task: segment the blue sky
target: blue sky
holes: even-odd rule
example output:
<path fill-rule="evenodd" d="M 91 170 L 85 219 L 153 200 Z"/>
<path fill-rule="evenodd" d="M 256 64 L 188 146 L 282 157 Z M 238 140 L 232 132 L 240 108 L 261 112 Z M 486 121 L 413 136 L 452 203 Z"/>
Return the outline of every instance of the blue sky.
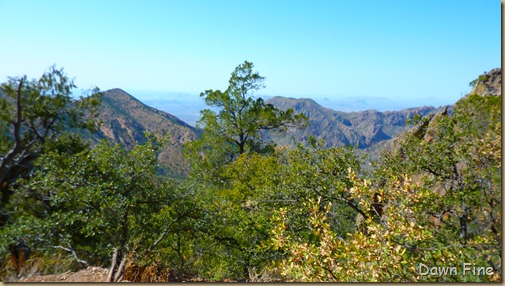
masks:
<path fill-rule="evenodd" d="M 37 77 L 53 63 L 65 69 L 81 89 L 96 86 L 103 90 L 117 87 L 127 90 L 150 90 L 197 93 L 209 89 L 225 89 L 230 75 L 234 68 L 245 60 L 252 61 L 257 71 L 266 78 L 266 88 L 257 94 L 301 97 L 382 97 L 398 99 L 419 98 L 446 98 L 448 103 L 453 103 L 469 90 L 468 83 L 483 72 L 501 66 L 501 38 L 500 1 L 493 0 L 453 1 L 446 0 L 346 1 L 341 0 L 293 1 L 274 0 L 264 1 L 246 1 L 190 0 L 186 1 L 154 0 L 135 1 L 121 0 L 76 1 L 0 0 L 0 33 L 2 40 L 0 47 L 0 80 L 5 81 L 7 77 L 26 74 L 30 77 Z"/>

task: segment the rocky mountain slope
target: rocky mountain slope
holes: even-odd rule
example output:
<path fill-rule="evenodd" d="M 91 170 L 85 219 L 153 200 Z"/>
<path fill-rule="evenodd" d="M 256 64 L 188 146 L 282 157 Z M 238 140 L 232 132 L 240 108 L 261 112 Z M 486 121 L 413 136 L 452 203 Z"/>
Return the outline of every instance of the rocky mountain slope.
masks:
<path fill-rule="evenodd" d="M 426 132 L 429 130 L 433 130 L 437 128 L 437 119 L 446 116 L 451 116 L 452 112 L 453 106 L 448 107 L 428 115 L 424 121 L 420 122 L 410 130 L 401 134 L 396 138 L 390 142 L 390 147 L 393 152 L 398 152 L 401 148 L 401 144 L 409 134 L 414 134 L 418 137 L 426 141 L 430 141 L 430 132 Z M 456 104 L 463 101 L 471 95 L 476 94 L 483 96 L 501 96 L 502 82 L 502 77 L 501 68 L 495 68 L 488 72 L 487 71 L 469 84 L 474 85 L 474 86 L 471 92 L 456 103 Z"/>
<path fill-rule="evenodd" d="M 417 114 L 428 119 L 427 124 L 435 117 L 452 113 L 452 106 L 437 108 L 426 106 L 395 111 L 382 112 L 371 110 L 356 112 L 343 112 L 323 107 L 311 99 L 299 99 L 280 97 L 273 97 L 266 101 L 281 109 L 293 108 L 295 112 L 304 114 L 308 116 L 310 124 L 305 130 L 289 129 L 286 134 L 270 134 L 266 135 L 281 145 L 289 145 L 296 141 L 306 142 L 309 135 L 324 139 L 327 146 L 355 146 L 360 149 L 375 150 L 397 146 L 405 131 L 409 130 L 412 126 L 407 125 L 407 120 L 412 118 Z M 122 144 L 127 148 L 131 148 L 137 142 L 145 142 L 144 131 L 149 130 L 158 135 L 169 134 L 169 140 L 163 152 L 159 155 L 160 163 L 169 169 L 172 176 L 182 176 L 188 172 L 189 168 L 183 157 L 183 145 L 189 141 L 197 139 L 201 131 L 187 124 L 175 116 L 146 105 L 121 89 L 113 89 L 104 92 L 102 104 L 99 117 L 103 123 L 99 131 L 93 137 L 96 143 L 100 138 L 105 138 L 113 142 Z M 471 94 L 494 95 L 501 94 L 501 69 L 493 69 L 473 82 L 474 88 Z M 408 132 L 417 132 L 418 126 Z"/>
<path fill-rule="evenodd" d="M 502 83 L 502 79 L 501 68 L 495 68 L 479 76 L 476 80 L 470 83 L 474 85 L 473 89 L 469 94 L 477 94 L 485 96 L 488 95 L 501 95 Z"/>
<path fill-rule="evenodd" d="M 184 176 L 190 169 L 183 157 L 183 145 L 189 141 L 197 139 L 201 131 L 187 124 L 175 116 L 144 104 L 126 92 L 120 89 L 114 89 L 103 92 L 102 103 L 99 115 L 102 124 L 99 131 L 90 138 L 96 143 L 100 139 L 104 138 L 115 143 L 122 143 L 128 150 L 136 144 L 146 142 L 143 132 L 147 130 L 157 135 L 169 134 L 169 141 L 159 156 L 160 163 L 171 176 L 177 177 Z M 364 148 L 392 138 L 406 129 L 405 122 L 416 114 L 423 116 L 436 110 L 432 107 L 424 107 L 407 109 L 395 112 L 381 112 L 370 110 L 359 112 L 342 112 L 323 107 L 310 99 L 298 99 L 274 97 L 266 101 L 281 109 L 293 108 L 297 112 L 302 112 L 308 116 L 310 121 L 310 126 L 304 130 L 291 129 L 284 135 L 268 135 L 280 145 L 287 145 L 292 144 L 292 137 L 303 142 L 311 134 L 326 141 L 327 146 L 344 146 L 349 145 Z"/>
<path fill-rule="evenodd" d="M 126 92 L 120 89 L 113 89 L 103 92 L 102 103 L 99 118 L 102 122 L 100 129 L 94 136 L 94 140 L 105 138 L 115 143 L 121 143 L 128 149 L 133 147 L 135 143 L 142 143 L 146 141 L 143 132 L 147 130 L 152 132 L 158 136 L 169 135 L 169 139 L 164 149 L 159 156 L 160 163 L 169 170 L 169 174 L 176 177 L 186 174 L 189 168 L 183 157 L 183 145 L 188 142 L 198 138 L 199 131 L 195 128 L 189 125 L 172 115 L 146 105 L 141 102 Z"/>
<path fill-rule="evenodd" d="M 283 135 L 272 135 L 273 139 L 282 145 L 290 144 L 292 136 L 295 140 L 306 141 L 310 133 L 317 138 L 321 138 L 325 140 L 327 146 L 356 146 L 361 149 L 369 147 L 375 144 L 395 137 L 399 134 L 407 129 L 406 122 L 416 114 L 423 116 L 437 111 L 437 108 L 426 106 L 422 107 L 405 109 L 400 111 L 393 111 L 381 112 L 374 110 L 369 110 L 358 112 L 347 112 L 337 111 L 323 107 L 310 99 L 298 99 L 279 97 L 274 97 L 266 101 L 281 109 L 293 108 L 296 113 L 303 113 L 309 117 L 310 125 L 304 130 L 288 130 L 287 134 Z"/>

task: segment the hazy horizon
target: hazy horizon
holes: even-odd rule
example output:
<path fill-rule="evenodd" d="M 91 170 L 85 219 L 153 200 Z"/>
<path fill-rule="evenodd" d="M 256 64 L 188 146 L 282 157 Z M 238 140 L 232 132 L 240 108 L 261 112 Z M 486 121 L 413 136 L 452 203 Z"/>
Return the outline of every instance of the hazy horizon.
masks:
<path fill-rule="evenodd" d="M 6 41 L 0 54 L 0 82 L 6 81 L 8 76 L 26 75 L 30 78 L 38 78 L 53 63 L 64 69 L 80 88 L 98 87 L 102 90 L 118 87 L 125 90 L 180 90 L 196 94 L 208 89 L 226 89 L 229 78 L 235 67 L 246 60 L 254 63 L 256 71 L 266 78 L 265 89 L 256 92 L 262 94 L 296 97 L 327 98 L 332 101 L 348 98 L 376 97 L 390 100 L 416 102 L 425 98 L 443 99 L 447 102 L 454 102 L 470 90 L 468 83 L 484 72 L 501 65 L 501 14 L 499 1 L 464 0 L 455 2 L 434 0 L 418 1 L 379 1 L 371 0 L 353 1 L 335 0 L 311 2 L 307 1 L 250 1 L 202 0 L 178 1 L 161 0 L 143 1 L 111 0 L 66 1 L 2 0 L 0 4 L 0 32 Z"/>
<path fill-rule="evenodd" d="M 447 98 L 417 98 L 413 100 L 409 99 L 391 99 L 371 96 L 367 97 L 351 97 L 327 98 L 319 96 L 312 96 L 308 95 L 303 97 L 291 96 L 281 96 L 292 98 L 310 98 L 320 105 L 337 111 L 352 112 L 368 110 L 387 111 L 397 111 L 408 108 L 427 106 L 437 107 L 454 104 L 457 101 L 449 102 Z M 177 117 L 192 126 L 196 126 L 196 122 L 200 117 L 200 111 L 209 108 L 205 103 L 198 93 L 165 91 L 125 90 L 128 93 L 147 105 L 171 114 Z M 255 96 L 267 100 L 272 97 L 281 95 L 265 95 L 259 94 Z"/>

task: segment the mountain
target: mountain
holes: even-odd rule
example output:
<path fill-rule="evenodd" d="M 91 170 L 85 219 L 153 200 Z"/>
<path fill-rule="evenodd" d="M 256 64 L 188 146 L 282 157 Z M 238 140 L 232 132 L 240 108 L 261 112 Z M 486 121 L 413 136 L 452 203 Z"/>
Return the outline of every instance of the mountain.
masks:
<path fill-rule="evenodd" d="M 198 130 L 182 121 L 178 118 L 170 114 L 148 106 L 144 104 L 126 92 L 120 89 L 113 89 L 103 92 L 102 103 L 99 113 L 99 118 L 102 122 L 100 129 L 95 135 L 95 140 L 105 138 L 115 143 L 119 143 L 123 144 L 125 148 L 130 149 L 137 143 L 143 143 L 147 140 L 142 133 L 147 130 L 152 132 L 156 135 L 161 136 L 168 134 L 169 138 L 165 146 L 164 150 L 160 153 L 158 158 L 162 166 L 167 168 L 169 175 L 176 177 L 184 176 L 189 170 L 189 165 L 184 161 L 183 154 L 183 144 L 198 138 L 199 134 Z"/>
<path fill-rule="evenodd" d="M 310 126 L 303 130 L 289 129 L 286 134 L 266 134 L 279 145 L 291 145 L 295 141 L 306 142 L 309 135 L 324 139 L 327 146 L 356 146 L 360 149 L 372 150 L 379 150 L 385 148 L 395 148 L 406 132 L 416 132 L 419 126 L 409 131 L 412 127 L 406 124 L 408 119 L 413 118 L 417 114 L 422 117 L 426 117 L 428 126 L 434 118 L 447 114 L 451 115 L 453 106 L 437 108 L 427 106 L 405 109 L 398 111 L 383 111 L 369 110 L 357 112 L 345 112 L 323 107 L 310 98 L 296 99 L 276 96 L 265 101 L 281 109 L 293 108 L 296 113 L 303 113 L 309 117 Z M 132 148 L 136 142 L 142 143 L 146 141 L 143 133 L 146 129 L 158 135 L 169 134 L 169 141 L 159 156 L 160 163 L 167 168 L 170 175 L 176 177 L 184 176 L 190 169 L 183 157 L 183 144 L 196 139 L 201 135 L 201 131 L 189 125 L 173 115 L 145 105 L 131 95 L 120 89 L 114 89 L 103 92 L 102 104 L 99 117 L 103 122 L 101 128 L 94 137 L 95 142 L 102 137 L 114 142 L 123 144 L 127 148 Z M 501 94 L 501 69 L 494 69 L 478 78 L 474 83 L 474 89 L 471 93 L 495 95 Z"/>
<path fill-rule="evenodd" d="M 438 125 L 437 121 L 442 117 L 451 116 L 453 111 L 454 106 L 455 106 L 464 104 L 470 95 L 491 96 L 497 96 L 501 97 L 502 79 L 502 75 L 501 68 L 496 68 L 481 75 L 475 80 L 472 83 L 474 86 L 471 92 L 456 102 L 455 105 L 440 110 L 427 116 L 424 121 L 420 122 L 413 128 L 399 135 L 398 137 L 391 140 L 390 149 L 394 152 L 400 152 L 402 148 L 401 143 L 405 141 L 405 139 L 408 135 L 412 134 L 429 143 L 432 139 L 430 135 L 438 129 Z M 472 112 L 470 112 L 469 116 L 478 117 Z"/>
<path fill-rule="evenodd" d="M 289 129 L 286 135 L 271 135 L 274 140 L 279 144 L 283 145 L 290 144 L 292 136 L 297 140 L 306 141 L 310 133 L 317 138 L 321 138 L 325 140 L 327 146 L 356 146 L 361 149 L 369 147 L 375 144 L 395 137 L 407 129 L 406 121 L 418 113 L 421 117 L 438 110 L 433 107 L 429 106 L 405 109 L 400 111 L 391 111 L 381 112 L 374 110 L 369 110 L 357 112 L 349 112 L 337 111 L 323 107 L 311 99 L 304 98 L 299 99 L 280 97 L 274 97 L 266 101 L 280 109 L 294 108 L 295 113 L 304 113 L 309 119 L 310 125 L 304 130 Z"/>
<path fill-rule="evenodd" d="M 473 90 L 469 94 L 478 94 L 483 96 L 492 95 L 501 95 L 502 83 L 502 75 L 501 68 L 495 68 L 481 75 L 474 81 L 470 84 L 474 84 Z"/>

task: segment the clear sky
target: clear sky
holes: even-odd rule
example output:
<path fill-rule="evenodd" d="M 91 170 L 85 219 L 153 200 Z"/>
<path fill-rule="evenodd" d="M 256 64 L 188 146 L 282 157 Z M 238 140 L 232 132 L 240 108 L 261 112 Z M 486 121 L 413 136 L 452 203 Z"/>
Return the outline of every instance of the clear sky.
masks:
<path fill-rule="evenodd" d="M 300 97 L 353 97 L 364 96 L 398 98 L 444 97 L 453 103 L 469 90 L 468 83 L 482 73 L 501 65 L 501 2 L 497 0 L 394 0 L 352 1 L 348 0 L 286 1 L 281 0 L 251 1 L 188 0 L 184 1 L 157 0 L 61 0 L 0 0 L 0 81 L 5 81 L 8 76 L 26 75 L 36 77 L 53 64 L 64 68 L 80 88 L 98 87 L 102 90 L 118 87 L 127 90 L 151 90 L 195 93 L 210 89 L 225 89 L 230 75 L 234 68 L 245 60 L 252 61 L 257 71 L 266 78 L 266 88 L 258 94 Z"/>

